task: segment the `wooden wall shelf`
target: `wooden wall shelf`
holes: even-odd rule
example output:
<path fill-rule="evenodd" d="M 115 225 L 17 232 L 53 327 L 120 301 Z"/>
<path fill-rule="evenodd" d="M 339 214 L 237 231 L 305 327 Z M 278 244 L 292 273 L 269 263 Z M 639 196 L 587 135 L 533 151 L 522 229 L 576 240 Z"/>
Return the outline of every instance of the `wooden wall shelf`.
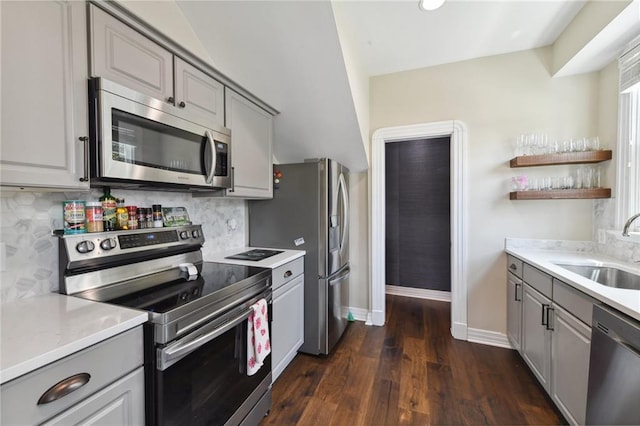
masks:
<path fill-rule="evenodd" d="M 514 158 L 510 160 L 510 168 L 526 167 L 571 164 L 577 164 L 596 163 L 613 159 L 612 158 L 612 150 L 603 150 L 601 151 L 569 152 L 565 153 L 549 154 L 540 155 L 520 156 Z"/>
<path fill-rule="evenodd" d="M 553 199 L 586 199 L 611 198 L 611 188 L 594 188 L 592 189 L 573 189 L 553 190 L 531 191 L 522 191 L 510 192 L 509 196 L 510 200 L 530 200 Z"/>

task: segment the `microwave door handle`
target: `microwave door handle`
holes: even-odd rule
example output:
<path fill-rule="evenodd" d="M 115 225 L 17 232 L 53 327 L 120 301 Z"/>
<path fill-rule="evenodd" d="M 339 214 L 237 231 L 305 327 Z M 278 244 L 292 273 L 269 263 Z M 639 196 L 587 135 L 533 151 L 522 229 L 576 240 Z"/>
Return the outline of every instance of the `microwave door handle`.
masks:
<path fill-rule="evenodd" d="M 209 153 L 211 157 L 211 161 L 207 165 L 207 157 L 205 153 L 205 162 L 206 184 L 212 184 L 214 177 L 216 167 L 217 163 L 217 159 L 215 147 L 215 141 L 211 132 L 208 129 L 205 133 L 206 142 L 205 143 L 205 149 L 209 148 Z"/>

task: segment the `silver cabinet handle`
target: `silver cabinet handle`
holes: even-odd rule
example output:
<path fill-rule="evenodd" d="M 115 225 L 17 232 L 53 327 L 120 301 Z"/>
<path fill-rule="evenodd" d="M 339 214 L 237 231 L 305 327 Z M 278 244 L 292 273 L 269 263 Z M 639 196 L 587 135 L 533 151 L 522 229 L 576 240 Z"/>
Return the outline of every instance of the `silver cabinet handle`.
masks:
<path fill-rule="evenodd" d="M 227 189 L 228 192 L 235 192 L 235 167 L 232 166 L 231 169 L 231 188 Z"/>
<path fill-rule="evenodd" d="M 81 182 L 87 182 L 89 179 L 89 137 L 85 136 L 83 136 L 78 139 L 83 142 L 84 148 L 84 172 L 83 177 L 79 178 L 80 183 Z"/>
<path fill-rule="evenodd" d="M 69 377 L 59 382 L 46 391 L 38 400 L 37 405 L 43 405 L 57 400 L 77 390 L 89 382 L 91 376 L 87 373 L 80 373 Z"/>

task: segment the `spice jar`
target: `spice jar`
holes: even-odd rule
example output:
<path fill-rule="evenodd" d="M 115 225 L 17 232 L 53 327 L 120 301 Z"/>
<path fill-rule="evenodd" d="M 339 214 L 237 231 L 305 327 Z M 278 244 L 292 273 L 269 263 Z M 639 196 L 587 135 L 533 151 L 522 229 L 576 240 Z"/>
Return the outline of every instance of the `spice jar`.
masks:
<path fill-rule="evenodd" d="M 124 204 L 125 202 L 124 198 L 122 199 L 116 199 L 117 206 L 116 209 L 116 226 L 118 230 L 128 230 L 128 211 Z"/>
<path fill-rule="evenodd" d="M 144 207 L 139 207 L 137 210 L 138 228 L 140 229 L 144 229 L 147 227 L 146 224 L 146 211 Z"/>
<path fill-rule="evenodd" d="M 146 207 L 145 210 L 146 224 L 146 228 L 153 228 L 153 220 L 152 209 L 148 207 Z"/>
<path fill-rule="evenodd" d="M 154 204 L 152 208 L 153 226 L 155 228 L 159 228 L 163 227 L 162 213 L 162 209 L 161 205 L 157 204 Z"/>
<path fill-rule="evenodd" d="M 103 232 L 104 228 L 103 219 L 103 212 L 102 203 L 98 202 L 87 202 L 85 210 L 86 214 L 87 232 Z"/>
<path fill-rule="evenodd" d="M 137 211 L 137 207 L 135 206 L 127 206 L 128 218 L 128 227 L 130 230 L 137 229 L 139 228 L 138 221 Z"/>

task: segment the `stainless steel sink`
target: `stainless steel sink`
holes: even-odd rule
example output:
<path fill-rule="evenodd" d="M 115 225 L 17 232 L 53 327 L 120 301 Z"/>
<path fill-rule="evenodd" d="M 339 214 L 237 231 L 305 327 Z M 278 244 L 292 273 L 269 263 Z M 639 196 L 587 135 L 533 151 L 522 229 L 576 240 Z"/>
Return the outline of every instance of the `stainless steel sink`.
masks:
<path fill-rule="evenodd" d="M 581 265 L 563 264 L 556 264 L 556 265 L 596 282 L 606 286 L 624 289 L 640 290 L 640 275 L 628 272 L 614 267 L 604 266 Z"/>

